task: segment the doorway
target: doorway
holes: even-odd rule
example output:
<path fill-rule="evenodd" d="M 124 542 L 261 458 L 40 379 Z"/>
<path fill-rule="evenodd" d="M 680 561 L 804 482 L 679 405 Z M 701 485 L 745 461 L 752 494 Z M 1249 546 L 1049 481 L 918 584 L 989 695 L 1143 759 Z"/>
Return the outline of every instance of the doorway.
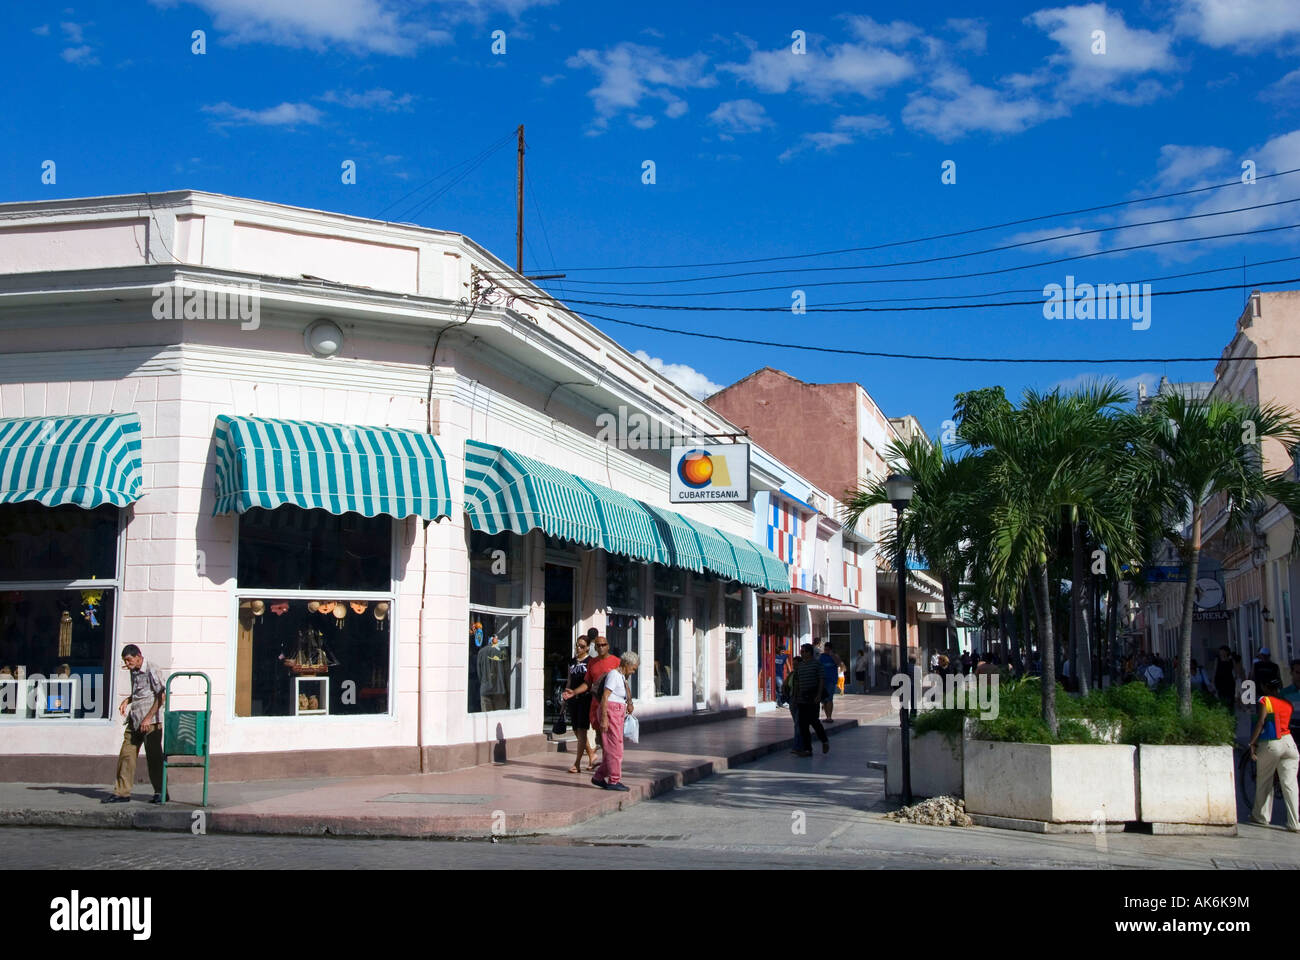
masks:
<path fill-rule="evenodd" d="M 575 600 L 576 569 L 565 565 L 547 564 L 545 568 L 545 594 L 544 649 L 545 677 L 543 692 L 545 700 L 544 729 L 548 729 L 557 716 L 561 693 L 567 683 L 568 665 L 573 655 L 575 612 L 577 608 Z"/>

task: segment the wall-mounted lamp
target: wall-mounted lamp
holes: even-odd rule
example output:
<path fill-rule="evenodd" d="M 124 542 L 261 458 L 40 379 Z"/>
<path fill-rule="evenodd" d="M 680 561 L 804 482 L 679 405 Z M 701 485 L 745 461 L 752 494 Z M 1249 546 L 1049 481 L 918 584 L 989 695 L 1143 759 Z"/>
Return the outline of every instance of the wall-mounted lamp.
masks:
<path fill-rule="evenodd" d="M 324 358 L 332 357 L 341 351 L 343 344 L 343 333 L 340 327 L 332 321 L 327 319 L 319 319 L 310 324 L 304 331 L 304 341 L 307 348 L 315 357 Z"/>

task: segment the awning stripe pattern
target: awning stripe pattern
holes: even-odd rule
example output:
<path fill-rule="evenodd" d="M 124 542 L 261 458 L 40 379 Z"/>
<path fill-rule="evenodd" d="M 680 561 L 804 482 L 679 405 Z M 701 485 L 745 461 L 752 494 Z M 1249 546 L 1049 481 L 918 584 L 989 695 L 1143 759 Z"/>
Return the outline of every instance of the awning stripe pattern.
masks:
<path fill-rule="evenodd" d="M 714 575 L 764 589 L 787 589 L 789 578 L 787 567 L 754 543 L 689 519 L 673 511 L 655 507 L 604 486 L 573 475 L 532 458 L 498 446 L 471 440 L 465 446 L 465 508 L 471 528 L 488 533 L 510 531 L 522 535 L 533 529 L 592 548 L 598 548 L 634 559 Z"/>
<path fill-rule="evenodd" d="M 452 508 L 445 459 L 434 438 L 420 432 L 386 427 L 368 427 L 220 415 L 216 422 L 217 465 L 215 514 L 292 505 L 307 509 L 322 509 L 334 514 L 353 512 L 366 516 L 388 515 L 398 518 L 415 515 L 430 521 L 451 515 Z"/>
<path fill-rule="evenodd" d="M 70 504 L 91 509 L 108 503 L 122 508 L 143 496 L 140 417 L 135 412 L 118 414 L 8 419 L 0 420 L 0 504 L 35 500 L 49 507 Z"/>

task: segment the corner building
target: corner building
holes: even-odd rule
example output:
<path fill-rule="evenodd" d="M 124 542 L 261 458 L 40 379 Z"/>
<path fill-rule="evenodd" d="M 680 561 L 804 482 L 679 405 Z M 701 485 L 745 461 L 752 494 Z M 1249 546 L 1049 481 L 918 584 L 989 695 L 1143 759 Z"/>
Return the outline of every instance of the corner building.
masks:
<path fill-rule="evenodd" d="M 624 449 L 601 438 L 598 418 L 632 410 L 670 429 L 684 422 L 706 437 L 737 433 L 734 425 L 669 382 L 463 235 L 198 192 L 0 204 L 0 668 L 0 780 L 108 783 L 121 734 L 115 707 L 127 690 L 120 648 L 136 642 L 163 674 L 199 670 L 211 677 L 213 778 L 228 779 L 438 771 L 543 748 L 575 638 L 592 626 L 643 661 L 632 688 L 642 721 L 750 711 L 759 702 L 758 595 L 791 588 L 790 568 L 753 537 L 760 526 L 749 503 L 668 504 L 668 449 Z M 769 455 L 751 467 L 752 492 L 776 491 L 790 479 Z M 202 708 L 198 681 L 178 679 L 171 707 Z"/>

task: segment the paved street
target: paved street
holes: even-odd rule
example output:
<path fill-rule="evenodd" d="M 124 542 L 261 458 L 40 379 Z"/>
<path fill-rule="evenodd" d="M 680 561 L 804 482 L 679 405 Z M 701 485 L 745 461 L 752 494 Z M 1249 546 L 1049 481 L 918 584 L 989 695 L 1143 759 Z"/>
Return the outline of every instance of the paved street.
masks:
<path fill-rule="evenodd" d="M 499 869 L 584 867 L 707 868 L 1047 868 L 1292 869 L 1300 867 L 1300 840 L 1284 832 L 1242 824 L 1239 838 L 1163 837 L 1135 834 L 1044 836 L 982 828 L 937 828 L 883 821 L 883 776 L 865 762 L 883 758 L 884 726 L 872 725 L 843 733 L 832 740 L 832 753 L 805 759 L 776 754 L 577 826 L 497 842 L 211 835 L 25 827 L 0 828 L 7 868 L 159 869 L 164 868 L 265 869 L 306 867 L 332 869 Z"/>

